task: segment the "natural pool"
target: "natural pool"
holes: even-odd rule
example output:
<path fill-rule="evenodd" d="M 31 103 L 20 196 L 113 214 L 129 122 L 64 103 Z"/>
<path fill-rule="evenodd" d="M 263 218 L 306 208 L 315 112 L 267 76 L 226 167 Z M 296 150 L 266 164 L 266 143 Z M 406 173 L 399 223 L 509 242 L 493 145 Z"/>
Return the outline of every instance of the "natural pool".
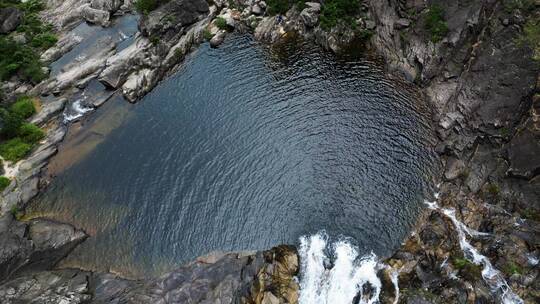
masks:
<path fill-rule="evenodd" d="M 269 50 L 254 42 L 248 36 L 231 36 L 220 49 L 211 49 L 205 44 L 189 57 L 180 71 L 162 83 L 135 105 L 114 99 L 97 111 L 68 139 L 51 165 L 50 171 L 55 177 L 47 190 L 34 201 L 28 213 L 67 221 L 85 229 L 92 236 L 64 261 L 62 265 L 117 272 L 129 276 L 153 275 L 212 251 L 251 250 L 264 249 L 282 243 L 297 243 L 300 236 L 325 230 L 331 238 L 347 237 L 364 253 L 372 251 L 380 255 L 388 254 L 399 245 L 414 222 L 431 182 L 434 158 L 431 149 L 433 136 L 426 107 L 414 93 L 390 81 L 376 64 L 362 59 L 337 58 L 309 44 L 286 44 Z"/>

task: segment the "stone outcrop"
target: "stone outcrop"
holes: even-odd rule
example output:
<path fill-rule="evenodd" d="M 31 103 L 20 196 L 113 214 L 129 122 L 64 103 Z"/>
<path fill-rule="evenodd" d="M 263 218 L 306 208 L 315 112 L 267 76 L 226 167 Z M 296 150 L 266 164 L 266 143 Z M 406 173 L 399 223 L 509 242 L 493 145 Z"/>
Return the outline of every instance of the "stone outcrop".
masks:
<path fill-rule="evenodd" d="M 298 298 L 298 285 L 294 279 L 298 271 L 298 261 L 295 249 L 289 246 L 280 246 L 270 250 L 261 252 L 229 253 L 216 253 L 200 258 L 156 279 L 135 281 L 122 279 L 110 274 L 92 273 L 76 270 L 42 271 L 8 280 L 0 284 L 0 297 L 12 303 L 23 301 L 30 303 L 117 303 L 179 304 L 190 303 L 296 303 Z"/>
<path fill-rule="evenodd" d="M 82 231 L 75 228 L 70 225 L 43 219 L 37 219 L 26 222 L 20 222 L 15 220 L 12 214 L 7 213 L 0 218 L 0 282 L 16 275 L 29 271 L 43 270 L 50 269 L 86 238 L 86 234 Z"/>

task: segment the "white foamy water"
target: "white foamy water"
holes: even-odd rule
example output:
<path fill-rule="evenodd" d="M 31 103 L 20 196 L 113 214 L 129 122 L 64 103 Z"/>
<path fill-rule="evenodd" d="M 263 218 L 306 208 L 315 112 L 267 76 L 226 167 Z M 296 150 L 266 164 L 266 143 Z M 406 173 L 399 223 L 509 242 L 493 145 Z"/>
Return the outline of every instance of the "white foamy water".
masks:
<path fill-rule="evenodd" d="M 499 296 L 502 303 L 507 304 L 521 304 L 525 302 L 516 294 L 510 288 L 500 271 L 493 267 L 490 261 L 468 242 L 467 236 L 472 237 L 485 236 L 489 234 L 483 233 L 470 228 L 456 218 L 454 209 L 439 207 L 436 201 L 432 202 L 425 202 L 430 209 L 437 210 L 448 217 L 454 225 L 458 234 L 460 247 L 466 259 L 475 264 L 483 267 L 481 274 L 484 280 L 495 294 Z M 438 193 L 434 197 L 439 198 Z"/>
<path fill-rule="evenodd" d="M 389 266 L 378 263 L 376 255 L 372 254 L 360 257 L 356 248 L 347 241 L 340 241 L 328 245 L 327 237 L 323 232 L 307 237 L 301 237 L 299 251 L 301 262 L 300 295 L 299 304 L 350 304 L 358 297 L 360 304 L 370 304 L 378 302 L 382 286 L 381 280 L 377 276 L 378 271 Z M 396 289 L 395 294 L 399 295 L 397 271 L 390 276 Z M 331 258 L 324 251 L 328 249 L 332 251 Z M 398 303 L 397 297 L 394 303 Z"/>
<path fill-rule="evenodd" d="M 86 113 L 93 110 L 93 108 L 89 107 L 83 105 L 81 99 L 78 99 L 71 105 L 70 110 L 65 112 L 64 115 L 64 121 L 65 123 L 73 121 L 81 117 Z"/>

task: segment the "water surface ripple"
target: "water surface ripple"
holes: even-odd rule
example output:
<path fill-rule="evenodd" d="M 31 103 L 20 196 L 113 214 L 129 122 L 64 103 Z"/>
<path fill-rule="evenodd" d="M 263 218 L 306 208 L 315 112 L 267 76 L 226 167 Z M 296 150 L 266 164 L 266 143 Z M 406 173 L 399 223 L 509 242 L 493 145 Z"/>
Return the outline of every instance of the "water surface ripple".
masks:
<path fill-rule="evenodd" d="M 362 252 L 388 253 L 399 245 L 418 213 L 426 187 L 431 179 L 432 155 L 428 115 L 420 100 L 388 80 L 379 68 L 367 61 L 337 58 L 309 45 L 285 45 L 275 49 L 266 49 L 245 36 L 234 36 L 218 49 L 202 46 L 175 75 L 161 84 L 131 109 L 119 128 L 113 130 L 84 158 L 58 175 L 49 188 L 33 205 L 32 212 L 72 222 L 89 231 L 92 237 L 77 249 L 63 264 L 98 270 L 112 270 L 135 275 L 154 274 L 214 250 L 251 250 L 268 248 L 281 243 L 297 243 L 299 237 L 325 229 L 329 236 L 350 236 Z"/>

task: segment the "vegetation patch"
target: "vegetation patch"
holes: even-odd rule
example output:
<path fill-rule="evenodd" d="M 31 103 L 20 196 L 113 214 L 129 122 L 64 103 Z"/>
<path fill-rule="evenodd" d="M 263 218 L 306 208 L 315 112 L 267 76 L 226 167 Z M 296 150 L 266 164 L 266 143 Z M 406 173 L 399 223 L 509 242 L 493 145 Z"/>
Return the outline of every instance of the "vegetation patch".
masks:
<path fill-rule="evenodd" d="M 25 119 L 31 117 L 36 111 L 32 98 L 24 96 L 17 99 L 17 101 L 7 108 L 0 108 L 0 119 L 1 125 L 0 132 L 0 136 L 3 141 L 0 145 L 0 155 L 6 160 L 15 162 L 26 156 L 39 141 L 45 137 L 45 132 L 33 124 L 26 122 Z"/>
<path fill-rule="evenodd" d="M 0 7 L 14 7 L 23 11 L 23 17 L 21 23 L 16 29 L 16 33 L 9 35 L 0 35 L 0 80 L 7 80 L 11 77 L 17 75 L 24 81 L 29 81 L 37 84 L 47 76 L 43 70 L 44 66 L 40 59 L 38 54 L 44 50 L 49 48 L 57 42 L 57 38 L 54 34 L 51 24 L 44 24 L 39 17 L 38 13 L 46 7 L 41 0 L 29 0 L 23 3 L 18 0 L 0 0 Z M 14 35 L 21 36 L 16 41 Z"/>
<path fill-rule="evenodd" d="M 32 149 L 32 145 L 23 141 L 21 138 L 14 138 L 0 144 L 0 155 L 5 159 L 9 161 L 15 162 L 21 159 L 27 155 Z"/>
<path fill-rule="evenodd" d="M 26 119 L 30 117 L 34 114 L 36 113 L 36 111 L 32 98 L 31 98 L 27 96 L 22 96 L 17 99 L 15 103 L 10 106 L 10 112 L 21 117 L 21 118 Z"/>
<path fill-rule="evenodd" d="M 510 261 L 506 263 L 503 269 L 503 270 L 506 274 L 511 275 L 517 274 L 519 275 L 523 273 L 523 269 L 520 266 L 513 262 Z"/>
<path fill-rule="evenodd" d="M 8 178 L 4 176 L 0 176 L 0 192 L 6 189 L 9 185 L 11 182 L 12 181 Z"/>
<path fill-rule="evenodd" d="M 444 10 L 440 6 L 436 5 L 432 5 L 428 10 L 424 17 L 424 22 L 425 28 L 430 34 L 430 40 L 435 43 L 441 41 L 447 34 L 449 30 L 447 23 L 444 16 Z"/>
<path fill-rule="evenodd" d="M 159 7 L 159 6 L 168 2 L 168 0 L 138 0 L 135 2 L 135 6 L 136 10 L 142 14 L 146 15 L 148 14 Z"/>
<path fill-rule="evenodd" d="M 226 30 L 228 29 L 228 25 L 225 19 L 226 18 L 221 17 L 217 17 L 215 20 L 215 25 L 221 30 Z"/>
<path fill-rule="evenodd" d="M 488 184 L 487 189 L 488 193 L 494 196 L 495 196 L 499 195 L 500 191 L 500 189 L 498 185 L 493 183 L 489 183 L 491 184 Z"/>
<path fill-rule="evenodd" d="M 479 279 L 482 277 L 481 270 L 482 272 L 481 266 L 475 264 L 464 258 L 454 258 L 453 260 L 453 264 L 455 268 L 459 271 L 460 275 L 467 280 L 472 281 Z"/>
<path fill-rule="evenodd" d="M 354 17 L 359 11 L 360 0 L 329 0 L 325 1 L 321 8 L 320 22 L 322 29 L 329 30 L 334 27 L 339 23 L 343 21 L 347 24 L 351 25 L 354 21 L 353 15 Z"/>
<path fill-rule="evenodd" d="M 35 144 L 45 137 L 45 134 L 43 130 L 33 124 L 29 123 L 23 123 L 18 130 L 17 134 L 20 139 L 26 143 L 31 144 Z"/>
<path fill-rule="evenodd" d="M 267 10 L 270 15 L 285 14 L 291 7 L 292 6 L 292 2 L 288 0 L 269 0 L 265 3 L 267 3 Z"/>
<path fill-rule="evenodd" d="M 203 38 L 206 40 L 211 40 L 213 37 L 212 33 L 207 29 L 204 29 L 203 34 Z"/>
<path fill-rule="evenodd" d="M 533 59 L 540 62 L 540 18 L 534 18 L 527 21 L 523 28 L 523 32 L 521 36 L 518 41 L 521 45 L 525 45 L 531 48 L 533 52 Z"/>
<path fill-rule="evenodd" d="M 528 11 L 534 10 L 535 6 L 535 1 L 533 0 L 505 0 L 504 2 L 503 0 L 504 9 L 509 13 L 517 9 Z"/>

